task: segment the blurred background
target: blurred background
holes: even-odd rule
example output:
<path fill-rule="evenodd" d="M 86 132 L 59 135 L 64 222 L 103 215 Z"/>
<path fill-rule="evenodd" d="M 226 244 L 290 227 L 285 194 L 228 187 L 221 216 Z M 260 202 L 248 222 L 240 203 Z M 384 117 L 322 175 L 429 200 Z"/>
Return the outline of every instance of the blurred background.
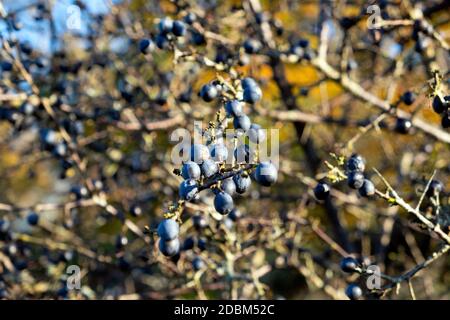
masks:
<path fill-rule="evenodd" d="M 410 106 L 400 102 L 397 107 L 448 134 L 431 105 L 436 69 L 440 73 L 442 95 L 448 94 L 449 50 L 429 36 L 418 51 L 408 7 L 420 11 L 448 43 L 450 29 L 448 1 L 392 1 L 380 3 L 383 20 L 411 21 L 379 32 L 367 29 L 366 1 L 261 1 L 264 15 L 254 17 L 247 1 L 143 1 L 139 0 L 43 1 L 1 1 L 0 35 L 16 49 L 11 56 L 3 43 L 0 89 L 2 115 L 0 125 L 0 297 L 10 299 L 118 299 L 217 298 L 344 299 L 346 284 L 366 281 L 356 275 L 342 273 L 338 265 L 344 253 L 352 254 L 363 262 L 380 266 L 382 272 L 395 277 L 415 266 L 441 247 L 441 241 L 398 206 L 390 206 L 383 198 L 363 199 L 342 180 L 333 185 L 332 201 L 324 203 L 315 200 L 312 191 L 317 181 L 331 176 L 325 160 L 335 165 L 334 155 L 346 157 L 355 152 L 365 157 L 367 174 L 381 191 L 386 189 L 371 168 L 377 168 L 407 202 L 415 205 L 433 171 L 445 187 L 440 199 L 442 229 L 449 232 L 448 175 L 450 168 L 448 142 L 416 128 L 404 133 L 398 130 L 398 117 L 383 116 L 377 126 L 369 126 L 383 111 L 356 97 L 337 81 L 332 80 L 311 61 L 318 53 L 320 30 L 326 25 L 327 62 L 373 95 L 395 105 L 405 91 L 413 91 L 417 99 Z M 244 108 L 253 121 L 267 128 L 280 130 L 280 170 L 277 184 L 267 189 L 254 184 L 249 193 L 234 200 L 242 216 L 233 220 L 216 216 L 210 191 L 206 191 L 199 202 L 188 205 L 183 212 L 180 237 L 194 244 L 171 260 L 158 253 L 155 229 L 170 205 L 177 200 L 180 177 L 172 173 L 170 133 L 177 128 L 193 129 L 193 120 L 214 121 L 221 102 L 205 103 L 197 95 L 202 85 L 220 76 L 229 80 L 251 75 L 263 90 L 262 102 Z M 411 281 L 419 299 L 449 299 L 450 290 L 450 258 L 443 256 Z M 189 36 L 170 47 L 142 55 L 138 44 L 142 38 L 157 40 L 159 18 L 183 19 L 192 12 L 198 17 Z M 260 38 L 259 19 L 269 24 L 281 61 L 275 63 L 269 54 L 246 54 L 242 44 L 251 37 Z M 75 142 L 76 160 L 47 151 L 43 142 L 45 132 L 63 127 Z M 66 269 L 70 264 L 81 267 L 81 290 L 68 290 Z M 403 282 L 398 292 L 388 291 L 382 298 L 410 299 L 409 286 Z M 426 203 L 421 208 L 432 220 L 437 217 L 432 204 Z M 33 80 L 29 83 L 12 58 L 19 60 Z M 38 213 L 38 226 L 29 225 L 29 213 Z M 197 271 L 192 262 L 199 256 L 205 265 Z M 343 17 L 353 17 L 356 21 L 347 29 Z M 299 59 L 298 42 L 308 42 Z M 45 113 L 47 103 L 54 109 L 54 116 Z M 380 297 L 367 291 L 366 299 Z"/>

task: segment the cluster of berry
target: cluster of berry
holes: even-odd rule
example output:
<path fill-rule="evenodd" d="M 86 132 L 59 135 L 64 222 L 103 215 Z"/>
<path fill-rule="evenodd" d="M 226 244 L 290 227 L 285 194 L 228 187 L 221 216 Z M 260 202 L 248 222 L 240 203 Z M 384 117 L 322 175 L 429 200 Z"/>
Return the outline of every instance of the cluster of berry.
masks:
<path fill-rule="evenodd" d="M 228 215 L 236 210 L 233 198 L 235 194 L 244 194 L 249 188 L 251 184 L 251 177 L 261 185 L 267 187 L 273 185 L 278 177 L 278 170 L 271 161 L 259 161 L 258 153 L 253 146 L 257 146 L 266 139 L 266 134 L 259 124 L 251 123 L 250 118 L 243 112 L 243 103 L 238 97 L 242 96 L 242 100 L 249 103 L 254 103 L 261 99 L 262 93 L 255 80 L 251 78 L 244 78 L 240 83 L 240 88 L 234 92 L 243 92 L 242 95 L 236 93 L 236 98 L 225 100 L 224 105 L 226 116 L 224 120 L 219 122 L 212 135 L 208 137 L 206 144 L 195 143 L 190 146 L 189 152 L 189 160 L 184 162 L 179 173 L 184 178 L 179 187 L 179 196 L 182 201 L 197 201 L 199 197 L 199 192 L 206 189 L 211 189 L 214 193 L 214 208 L 220 215 Z M 158 228 L 158 233 L 161 239 L 160 244 L 160 251 L 167 256 L 172 256 L 178 252 L 180 248 L 179 242 L 177 237 L 179 230 L 177 222 L 172 217 L 161 222 Z M 218 97 L 228 87 L 216 81 L 203 85 L 199 94 L 205 102 L 209 102 Z M 247 134 L 249 141 L 248 145 L 245 141 L 228 146 L 223 142 L 226 120 L 233 118 L 233 141 L 237 141 L 238 137 Z"/>
<path fill-rule="evenodd" d="M 142 54 L 147 54 L 154 50 L 155 44 L 160 49 L 168 49 L 171 41 L 172 41 L 176 38 L 185 37 L 189 32 L 190 36 L 189 41 L 194 45 L 200 45 L 205 44 L 205 39 L 203 35 L 194 28 L 188 28 L 198 19 L 194 13 L 187 13 L 183 20 L 173 20 L 169 17 L 165 17 L 161 19 L 158 25 L 158 32 L 154 39 L 149 38 L 141 39 L 139 42 L 139 49 Z"/>
<path fill-rule="evenodd" d="M 441 124 L 443 128 L 450 128 L 450 96 L 448 95 L 443 98 L 439 95 L 435 95 L 433 99 L 432 105 L 434 112 L 441 115 L 442 117 Z"/>
<path fill-rule="evenodd" d="M 346 164 L 347 183 L 349 187 L 353 189 L 357 189 L 360 195 L 364 197 L 369 197 L 375 195 L 375 187 L 371 180 L 364 176 L 365 164 L 365 159 L 361 156 L 357 154 L 353 154 L 348 160 Z M 319 182 L 314 189 L 314 194 L 317 200 L 324 200 L 328 197 L 330 190 L 329 185 L 323 182 Z"/>

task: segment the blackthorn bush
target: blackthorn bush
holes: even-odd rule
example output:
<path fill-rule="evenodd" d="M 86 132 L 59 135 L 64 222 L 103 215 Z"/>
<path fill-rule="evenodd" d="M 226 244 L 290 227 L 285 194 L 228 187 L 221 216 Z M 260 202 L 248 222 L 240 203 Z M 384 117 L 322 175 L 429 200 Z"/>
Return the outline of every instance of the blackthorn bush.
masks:
<path fill-rule="evenodd" d="M 450 235 L 450 207 L 447 176 L 450 170 L 448 24 L 450 14 L 445 1 L 413 1 L 405 6 L 389 1 L 335 3 L 331 1 L 304 2 L 288 0 L 281 3 L 255 0 L 233 1 L 159 1 L 148 3 L 134 1 L 107 1 L 101 10 L 85 0 L 73 2 L 80 10 L 80 28 L 73 27 L 59 12 L 67 5 L 50 1 L 26 1 L 23 7 L 7 1 L 0 3 L 2 20 L 0 74 L 0 299 L 209 299 L 295 299 L 299 298 L 366 299 L 448 299 Z M 78 265 L 83 274 L 80 291 L 67 288 L 68 266 Z M 373 27 L 367 8 L 378 4 L 382 21 Z M 374 276 L 379 276 L 379 287 L 368 286 Z"/>

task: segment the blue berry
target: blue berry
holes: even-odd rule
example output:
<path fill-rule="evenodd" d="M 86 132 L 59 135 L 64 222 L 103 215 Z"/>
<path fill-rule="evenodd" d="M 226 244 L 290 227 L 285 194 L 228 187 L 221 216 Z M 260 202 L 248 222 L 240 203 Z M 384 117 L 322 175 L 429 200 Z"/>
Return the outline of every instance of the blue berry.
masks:
<path fill-rule="evenodd" d="M 353 171 L 349 173 L 347 182 L 349 187 L 354 189 L 358 189 L 362 187 L 364 183 L 364 176 L 361 172 L 357 171 Z"/>
<path fill-rule="evenodd" d="M 258 87 L 258 85 L 256 81 L 253 78 L 247 77 L 243 79 L 242 78 L 241 85 L 243 89 L 244 90 L 250 88 Z"/>
<path fill-rule="evenodd" d="M 266 139 L 266 135 L 265 131 L 260 125 L 253 123 L 252 123 L 248 132 L 249 140 L 254 143 L 256 143 L 258 144 L 262 142 Z"/>
<path fill-rule="evenodd" d="M 195 14 L 196 13 L 190 12 L 184 17 L 184 21 L 188 24 L 191 24 L 196 21 L 197 18 Z"/>
<path fill-rule="evenodd" d="M 407 105 L 412 105 L 414 102 L 416 98 L 415 94 L 409 90 L 402 95 L 401 100 Z"/>
<path fill-rule="evenodd" d="M 230 195 L 234 195 L 236 191 L 236 186 L 232 178 L 228 178 L 223 180 L 222 181 L 221 186 L 222 190 Z"/>
<path fill-rule="evenodd" d="M 201 252 L 202 251 L 205 250 L 207 245 L 207 241 L 203 238 L 199 238 L 197 242 L 197 246 Z"/>
<path fill-rule="evenodd" d="M 198 191 L 198 186 L 196 181 L 192 179 L 187 179 L 189 180 L 185 180 L 180 184 L 179 189 L 179 195 L 183 200 L 190 201 L 194 200 L 197 195 Z"/>
<path fill-rule="evenodd" d="M 153 44 L 151 40 L 149 39 L 141 39 L 139 42 L 139 49 L 142 54 L 146 54 L 152 51 L 153 47 Z"/>
<path fill-rule="evenodd" d="M 218 143 L 211 146 L 211 152 L 210 152 L 212 159 L 213 159 L 218 162 L 222 162 L 227 160 L 228 156 L 228 151 L 227 147 L 223 144 L 222 143 Z"/>
<path fill-rule="evenodd" d="M 206 40 L 203 34 L 200 33 L 196 31 L 195 30 L 192 34 L 191 40 L 194 45 L 202 45 L 206 44 Z"/>
<path fill-rule="evenodd" d="M 200 215 L 197 215 L 193 216 L 193 224 L 195 228 L 199 230 L 205 228 L 208 224 L 208 223 L 204 215 Z"/>
<path fill-rule="evenodd" d="M 118 235 L 116 239 L 116 241 L 115 245 L 117 250 L 119 250 L 121 249 L 128 244 L 128 238 L 124 236 L 120 235 Z"/>
<path fill-rule="evenodd" d="M 203 260 L 202 259 L 202 258 L 197 256 L 197 257 L 194 258 L 192 263 L 194 270 L 198 271 L 199 270 L 203 268 L 204 268 L 205 265 Z"/>
<path fill-rule="evenodd" d="M 236 100 L 230 100 L 225 103 L 225 108 L 226 112 L 229 117 L 236 117 L 243 116 L 244 114 L 242 104 L 240 101 Z"/>
<path fill-rule="evenodd" d="M 191 161 L 188 161 L 183 164 L 181 172 L 183 178 L 186 179 L 192 179 L 196 180 L 200 178 L 201 174 L 201 170 L 199 165 L 195 162 Z"/>
<path fill-rule="evenodd" d="M 179 238 L 174 238 L 176 239 L 166 241 L 162 239 L 160 239 L 159 244 L 159 249 L 162 254 L 168 257 L 170 257 L 174 256 L 179 253 L 180 249 L 180 245 Z"/>
<path fill-rule="evenodd" d="M 229 213 L 228 218 L 235 222 L 240 218 L 241 218 L 242 215 L 239 209 L 237 208 L 235 208 Z"/>
<path fill-rule="evenodd" d="M 375 194 L 375 187 L 373 183 L 368 179 L 364 179 L 364 182 L 361 188 L 358 189 L 360 195 L 364 197 L 369 197 Z"/>
<path fill-rule="evenodd" d="M 361 289 L 358 285 L 354 284 L 349 284 L 351 285 L 348 285 L 345 291 L 345 293 L 348 297 L 349 299 L 354 300 L 361 298 L 363 293 Z"/>
<path fill-rule="evenodd" d="M 217 87 L 211 84 L 207 84 L 203 86 L 200 91 L 200 97 L 206 102 L 210 102 L 214 100 L 218 95 L 218 92 Z"/>
<path fill-rule="evenodd" d="M 132 216 L 137 217 L 141 216 L 142 214 L 142 209 L 139 205 L 135 204 L 130 207 L 130 212 Z"/>
<path fill-rule="evenodd" d="M 205 145 L 199 144 L 192 144 L 190 150 L 190 160 L 195 162 L 199 164 L 203 162 L 204 160 L 209 159 L 209 149 Z"/>
<path fill-rule="evenodd" d="M 217 193 L 214 199 L 214 206 L 217 212 L 218 212 L 223 215 L 226 215 L 230 213 L 234 208 L 234 204 L 233 199 L 230 194 L 222 191 Z"/>
<path fill-rule="evenodd" d="M 166 219 L 162 221 L 161 221 L 159 225 L 158 226 L 157 232 L 159 236 L 161 239 L 166 241 L 175 239 L 179 234 L 179 226 L 177 222 L 175 220 L 171 219 Z"/>
<path fill-rule="evenodd" d="M 243 116 L 235 117 L 233 121 L 233 125 L 236 130 L 242 130 L 246 132 L 246 131 L 250 129 L 251 125 L 251 121 L 250 118 L 245 115 L 241 115 Z"/>
<path fill-rule="evenodd" d="M 248 175 L 238 174 L 232 177 L 235 185 L 236 191 L 237 193 L 242 194 L 246 192 L 249 188 L 251 184 L 251 179 Z"/>
<path fill-rule="evenodd" d="M 173 28 L 173 21 L 172 19 L 168 17 L 164 17 L 164 18 L 160 20 L 159 25 L 158 23 L 159 30 L 161 33 L 162 34 L 166 34 L 172 32 Z"/>
<path fill-rule="evenodd" d="M 356 171 L 363 172 L 364 172 L 365 168 L 365 161 L 363 157 L 357 154 L 353 154 L 348 160 L 346 164 L 346 168 L 348 172 Z"/>
<path fill-rule="evenodd" d="M 193 249 L 194 245 L 195 245 L 195 241 L 193 237 L 190 237 L 186 238 L 184 242 L 182 247 L 185 251 Z"/>
<path fill-rule="evenodd" d="M 275 166 L 270 162 L 261 162 L 257 167 L 255 171 L 255 178 L 258 183 L 263 186 L 270 186 L 274 184 L 277 180 L 278 176 L 278 172 Z"/>
<path fill-rule="evenodd" d="M 449 113 L 448 111 L 444 113 L 442 117 L 441 123 L 442 127 L 446 129 L 446 128 L 450 128 L 450 111 Z"/>
<path fill-rule="evenodd" d="M 437 196 L 443 189 L 443 185 L 440 181 L 436 180 L 432 180 L 426 193 L 427 196 L 430 197 Z"/>
<path fill-rule="evenodd" d="M 155 43 L 158 48 L 162 50 L 167 49 L 169 46 L 169 42 L 165 34 L 158 34 L 155 38 Z"/>
<path fill-rule="evenodd" d="M 203 175 L 205 178 L 209 178 L 211 177 L 218 172 L 219 169 L 217 165 L 214 160 L 209 159 L 205 159 L 201 165 L 201 171 Z"/>
<path fill-rule="evenodd" d="M 243 100 L 248 103 L 253 104 L 262 99 L 262 92 L 258 85 L 254 87 L 249 87 L 245 89 L 244 90 L 243 96 Z"/>
<path fill-rule="evenodd" d="M 173 24 L 172 31 L 175 36 L 180 37 L 185 35 L 187 30 L 185 24 L 181 21 L 177 20 L 173 22 Z"/>
<path fill-rule="evenodd" d="M 30 212 L 27 217 L 27 220 L 28 224 L 32 225 L 33 226 L 37 225 L 39 220 L 39 215 L 35 212 Z"/>
<path fill-rule="evenodd" d="M 324 200 L 329 196 L 330 188 L 328 185 L 328 184 L 322 182 L 318 184 L 317 184 L 313 191 L 314 191 L 314 196 L 315 196 L 317 200 Z"/>
<path fill-rule="evenodd" d="M 353 273 L 359 265 L 359 263 L 355 258 L 351 257 L 346 257 L 341 260 L 340 265 L 341 270 L 347 273 Z"/>
<path fill-rule="evenodd" d="M 433 99 L 432 106 L 434 111 L 439 114 L 444 112 L 446 109 L 445 104 L 441 97 L 438 95 L 436 95 Z"/>
<path fill-rule="evenodd" d="M 409 134 L 412 128 L 412 123 L 410 120 L 402 118 L 397 118 L 396 124 L 395 127 L 395 131 L 402 134 Z"/>
<path fill-rule="evenodd" d="M 250 147 L 249 145 L 245 144 L 240 144 L 234 151 L 234 156 L 237 163 L 249 163 L 254 160 L 253 159 L 255 155 L 255 150 L 251 148 Z"/>
<path fill-rule="evenodd" d="M 247 54 L 254 54 L 258 52 L 261 48 L 262 47 L 261 42 L 255 39 L 247 39 L 244 43 L 243 45 L 244 49 Z"/>

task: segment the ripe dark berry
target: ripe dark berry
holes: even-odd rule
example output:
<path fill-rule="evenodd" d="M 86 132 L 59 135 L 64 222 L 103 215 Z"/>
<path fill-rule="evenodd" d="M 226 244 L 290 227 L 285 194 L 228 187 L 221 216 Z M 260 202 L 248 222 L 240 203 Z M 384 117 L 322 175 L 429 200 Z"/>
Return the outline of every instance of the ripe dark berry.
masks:
<path fill-rule="evenodd" d="M 211 146 L 211 152 L 210 152 L 212 159 L 213 159 L 218 162 L 222 162 L 227 160 L 228 156 L 228 151 L 227 147 L 223 144 L 222 143 L 218 143 Z"/>
<path fill-rule="evenodd" d="M 243 100 L 248 103 L 253 104 L 262 99 L 262 92 L 259 86 L 253 86 L 245 89 L 244 90 L 243 96 Z"/>
<path fill-rule="evenodd" d="M 189 180 L 185 180 L 180 184 L 179 189 L 179 195 L 183 200 L 190 201 L 194 200 L 197 195 L 198 191 L 198 187 L 196 181 L 192 179 L 187 179 Z"/>
<path fill-rule="evenodd" d="M 233 180 L 235 184 L 237 193 L 242 194 L 246 192 L 249 188 L 251 184 L 251 179 L 248 175 L 238 174 L 233 177 Z"/>
<path fill-rule="evenodd" d="M 341 270 L 348 273 L 352 273 L 356 271 L 356 269 L 359 265 L 359 263 L 355 258 L 351 257 L 346 257 L 341 260 L 340 265 Z"/>
<path fill-rule="evenodd" d="M 361 172 L 357 171 L 353 171 L 348 174 L 348 180 L 347 180 L 349 188 L 358 189 L 362 187 L 364 183 L 364 176 Z"/>
<path fill-rule="evenodd" d="M 195 241 L 193 237 L 190 237 L 186 238 L 184 242 L 182 247 L 185 251 L 193 249 L 194 245 L 195 245 Z"/>
<path fill-rule="evenodd" d="M 240 101 L 236 100 L 230 100 L 225 103 L 225 108 L 226 112 L 229 117 L 236 117 L 243 116 L 244 114 L 242 104 Z"/>
<path fill-rule="evenodd" d="M 196 17 L 195 13 L 191 12 L 190 12 L 184 17 L 184 21 L 188 24 L 191 24 L 196 21 Z"/>
<path fill-rule="evenodd" d="M 27 222 L 32 226 L 34 226 L 38 224 L 39 219 L 39 215 L 35 212 L 30 212 L 27 217 Z"/>
<path fill-rule="evenodd" d="M 252 123 L 249 130 L 248 131 L 249 140 L 254 143 L 256 143 L 258 144 L 262 142 L 266 139 L 266 135 L 265 131 L 260 125 L 253 123 Z"/>
<path fill-rule="evenodd" d="M 186 25 L 181 21 L 177 20 L 173 22 L 173 24 L 172 31 L 175 36 L 180 37 L 185 35 L 186 33 Z"/>
<path fill-rule="evenodd" d="M 412 105 L 414 102 L 416 98 L 415 94 L 409 90 L 402 95 L 401 100 L 407 105 Z"/>
<path fill-rule="evenodd" d="M 247 77 L 243 79 L 242 78 L 241 85 L 244 90 L 248 88 L 250 88 L 257 87 L 258 85 L 256 81 L 253 78 Z"/>
<path fill-rule="evenodd" d="M 135 204 L 130 207 L 130 212 L 132 216 L 137 217 L 141 216 L 142 214 L 142 209 L 139 205 Z"/>
<path fill-rule="evenodd" d="M 201 89 L 200 93 L 200 97 L 206 102 L 210 102 L 214 100 L 218 95 L 217 87 L 211 84 L 205 84 Z"/>
<path fill-rule="evenodd" d="M 395 127 L 395 131 L 402 134 L 407 134 L 411 131 L 412 127 L 412 122 L 408 119 L 401 118 L 397 118 L 396 124 Z"/>
<path fill-rule="evenodd" d="M 208 223 L 204 215 L 196 215 L 194 216 L 193 217 L 193 224 L 196 229 L 201 229 L 205 228 L 208 224 Z"/>
<path fill-rule="evenodd" d="M 274 184 L 277 180 L 278 176 L 278 172 L 276 167 L 270 162 L 261 162 L 257 167 L 255 171 L 255 178 L 258 183 L 263 186 L 270 186 Z"/>
<path fill-rule="evenodd" d="M 317 200 L 324 200 L 329 196 L 330 188 L 328 185 L 329 184 L 324 183 L 320 182 L 322 183 L 317 184 L 315 188 L 314 189 L 314 196 L 315 196 Z"/>
<path fill-rule="evenodd" d="M 246 144 L 240 144 L 234 151 L 234 155 L 236 162 L 241 163 L 249 163 L 253 161 L 255 154 L 255 150 L 248 145 Z"/>
<path fill-rule="evenodd" d="M 188 161 L 183 164 L 181 172 L 183 178 L 186 179 L 192 179 L 196 180 L 200 178 L 201 174 L 201 169 L 199 165 L 195 162 L 191 161 Z"/>
<path fill-rule="evenodd" d="M 349 284 L 351 285 L 348 285 L 345 291 L 345 293 L 348 297 L 349 299 L 354 300 L 361 298 L 363 293 L 361 289 L 358 285 L 354 284 Z"/>
<path fill-rule="evenodd" d="M 227 215 L 228 214 L 234 209 L 234 205 L 233 198 L 227 193 L 222 191 L 217 193 L 214 199 L 214 206 L 217 212 L 218 212 L 223 215 Z"/>
<path fill-rule="evenodd" d="M 171 219 L 163 219 L 158 226 L 157 232 L 159 236 L 161 239 L 166 241 L 175 239 L 179 234 L 179 226 L 177 222 L 175 220 Z"/>
<path fill-rule="evenodd" d="M 70 191 L 74 196 L 75 196 L 76 200 L 80 200 L 87 197 L 89 192 L 86 187 L 82 186 L 73 186 Z"/>
<path fill-rule="evenodd" d="M 139 49 L 142 54 L 146 54 L 152 51 L 154 46 L 151 40 L 149 39 L 141 39 L 139 42 Z"/>
<path fill-rule="evenodd" d="M 179 253 L 180 247 L 180 243 L 178 238 L 175 238 L 175 239 L 167 241 L 160 239 L 159 244 L 159 248 L 161 253 L 166 256 L 170 257 L 174 256 Z"/>
<path fill-rule="evenodd" d="M 233 195 L 235 194 L 236 190 L 236 186 L 232 178 L 229 178 L 222 180 L 221 186 L 222 190 L 232 196 Z"/>
<path fill-rule="evenodd" d="M 120 235 L 116 237 L 116 249 L 119 250 L 121 249 L 128 244 L 128 238 L 124 236 Z"/>
<path fill-rule="evenodd" d="M 442 117 L 441 124 L 443 128 L 450 128 L 450 111 L 449 113 L 448 111 L 444 113 Z"/>
<path fill-rule="evenodd" d="M 209 159 L 209 149 L 205 145 L 199 144 L 192 144 L 190 150 L 190 160 L 196 162 L 197 164 L 201 164 L 204 160 Z"/>
<path fill-rule="evenodd" d="M 433 99 L 432 106 L 434 111 L 439 114 L 444 112 L 445 110 L 446 112 L 446 107 L 444 102 L 440 96 L 438 95 L 436 95 Z"/>
<path fill-rule="evenodd" d="M 236 130 L 242 130 L 245 132 L 250 129 L 251 125 L 251 122 L 250 118 L 245 115 L 241 115 L 243 116 L 235 117 L 233 121 L 233 125 Z"/>
<path fill-rule="evenodd" d="M 234 222 L 236 222 L 240 217 L 241 219 L 242 214 L 240 210 L 236 208 L 234 208 L 230 213 L 228 216 L 229 220 L 230 219 Z"/>
<path fill-rule="evenodd" d="M 365 168 L 365 161 L 363 157 L 357 154 L 353 154 L 348 160 L 346 164 L 346 168 L 348 172 L 356 171 L 363 172 L 364 172 Z"/>
<path fill-rule="evenodd" d="M 260 41 L 256 39 L 247 39 L 244 43 L 243 45 L 244 49 L 247 54 L 254 54 L 258 52 L 261 48 L 262 46 Z"/>
<path fill-rule="evenodd" d="M 440 181 L 436 180 L 432 180 L 426 193 L 427 196 L 430 197 L 437 196 L 443 189 L 443 185 Z"/>
<path fill-rule="evenodd" d="M 199 238 L 197 242 L 197 246 L 201 251 L 205 250 L 207 245 L 207 241 L 203 238 Z"/>
<path fill-rule="evenodd" d="M 160 20 L 159 25 L 158 23 L 159 30 L 162 34 L 166 34 L 172 32 L 173 26 L 173 21 L 172 19 L 168 17 L 164 17 L 164 18 Z"/>
<path fill-rule="evenodd" d="M 206 40 L 203 34 L 200 33 L 196 31 L 195 31 L 191 33 L 191 40 L 194 45 L 202 45 L 206 44 Z"/>
<path fill-rule="evenodd" d="M 192 263 L 194 270 L 198 271 L 199 270 L 203 268 L 204 268 L 205 265 L 203 260 L 202 258 L 197 256 L 198 257 L 195 257 Z"/>
<path fill-rule="evenodd" d="M 162 50 L 167 49 L 169 46 L 169 42 L 165 34 L 158 34 L 155 38 L 155 43 L 158 48 Z"/>
<path fill-rule="evenodd" d="M 210 159 L 205 159 L 201 165 L 201 171 L 203 175 L 205 178 L 209 178 L 211 177 L 218 172 L 219 169 L 215 161 Z"/>
<path fill-rule="evenodd" d="M 375 187 L 373 183 L 368 179 L 365 179 L 363 184 L 361 188 L 358 189 L 360 195 L 364 197 L 369 197 L 375 194 Z"/>

